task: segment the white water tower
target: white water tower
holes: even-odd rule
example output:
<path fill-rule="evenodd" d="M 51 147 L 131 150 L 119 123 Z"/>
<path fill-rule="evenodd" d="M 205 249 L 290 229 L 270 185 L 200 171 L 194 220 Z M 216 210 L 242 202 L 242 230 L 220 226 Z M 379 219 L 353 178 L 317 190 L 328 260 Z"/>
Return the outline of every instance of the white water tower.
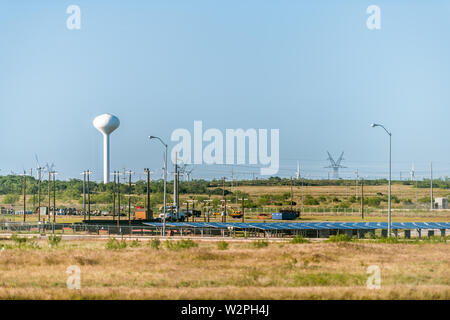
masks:
<path fill-rule="evenodd" d="M 93 122 L 94 127 L 98 130 L 103 134 L 104 142 L 103 148 L 104 158 L 104 164 L 103 173 L 104 171 L 103 179 L 105 184 L 109 182 L 109 178 L 110 170 L 109 172 L 110 163 L 109 140 L 109 136 L 113 131 L 119 127 L 120 123 L 119 119 L 115 116 L 108 113 L 97 116 Z"/>

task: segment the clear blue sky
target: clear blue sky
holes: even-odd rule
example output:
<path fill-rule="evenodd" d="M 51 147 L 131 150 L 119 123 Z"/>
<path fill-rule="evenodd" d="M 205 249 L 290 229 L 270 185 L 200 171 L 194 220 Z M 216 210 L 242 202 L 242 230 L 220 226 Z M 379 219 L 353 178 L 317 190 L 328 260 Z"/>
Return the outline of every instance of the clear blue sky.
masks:
<path fill-rule="evenodd" d="M 431 160 L 435 162 L 437 176 L 450 175 L 449 123 L 450 119 L 450 44 L 448 37 L 450 26 L 450 1 L 311 1 L 239 0 L 215 1 L 204 0 L 114 1 L 9 1 L 0 3 L 0 174 L 36 167 L 35 153 L 41 163 L 54 162 L 61 178 L 80 177 L 79 172 L 90 167 L 95 173 L 94 179 L 100 179 L 102 170 L 102 136 L 91 126 L 95 115 L 107 112 L 118 115 L 122 125 L 111 137 L 112 169 L 130 168 L 142 173 L 144 166 L 157 170 L 162 166 L 161 145 L 147 140 L 149 134 L 159 135 L 169 141 L 171 132 L 178 127 L 192 130 L 194 120 L 203 120 L 205 128 L 276 128 L 280 129 L 281 177 L 294 174 L 298 158 L 306 175 L 327 177 L 326 149 L 336 156 L 345 149 L 343 177 L 352 176 L 356 168 L 366 177 L 386 176 L 387 136 L 382 130 L 368 127 L 371 122 L 384 123 L 393 133 L 394 177 L 402 170 L 405 177 L 414 161 L 418 177 L 425 175 Z M 81 7 L 81 30 L 68 30 L 66 9 L 71 3 Z M 366 9 L 371 3 L 381 7 L 381 30 L 368 30 Z M 229 168 L 194 169 L 193 177 L 223 176 Z M 236 167 L 242 178 L 248 178 L 246 167 Z"/>

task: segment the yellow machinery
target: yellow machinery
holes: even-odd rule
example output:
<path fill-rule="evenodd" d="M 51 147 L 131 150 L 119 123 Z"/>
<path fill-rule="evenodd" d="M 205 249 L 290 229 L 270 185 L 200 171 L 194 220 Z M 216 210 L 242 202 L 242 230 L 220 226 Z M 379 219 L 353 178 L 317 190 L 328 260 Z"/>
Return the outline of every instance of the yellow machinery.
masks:
<path fill-rule="evenodd" d="M 238 210 L 235 210 L 235 209 L 231 207 L 231 209 L 230 207 L 231 212 L 230 216 L 234 218 L 242 218 L 242 211 Z"/>

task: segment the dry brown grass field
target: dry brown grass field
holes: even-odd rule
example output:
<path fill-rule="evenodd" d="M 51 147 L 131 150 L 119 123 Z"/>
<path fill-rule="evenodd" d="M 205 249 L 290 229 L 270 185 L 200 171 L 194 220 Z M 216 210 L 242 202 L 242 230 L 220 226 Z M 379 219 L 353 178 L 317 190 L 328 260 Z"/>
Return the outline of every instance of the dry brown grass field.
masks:
<path fill-rule="evenodd" d="M 0 253 L 0 299 L 450 299 L 450 243 L 396 244 L 361 242 L 339 242 L 335 243 L 315 242 L 300 244 L 293 244 L 285 242 L 273 242 L 259 248 L 250 242 L 230 242 L 227 250 L 219 250 L 216 242 L 199 242 L 197 247 L 179 249 L 167 248 L 162 241 L 159 249 L 152 248 L 149 241 L 128 242 L 125 249 L 106 249 L 107 240 L 63 241 L 56 247 L 50 248 L 46 240 L 36 240 L 35 244 L 20 245 L 10 240 L 0 239 L 0 247 L 6 247 Z M 371 290 L 366 287 L 368 265 L 378 265 L 381 271 L 381 290 Z M 69 265 L 78 265 L 81 270 L 81 289 L 66 289 L 67 276 L 66 270 Z"/>
<path fill-rule="evenodd" d="M 303 192 L 304 195 L 321 196 L 319 195 L 330 196 L 340 196 L 342 197 L 356 195 L 356 190 L 355 185 L 351 185 L 347 186 L 296 186 L 292 188 L 297 198 Z M 429 188 L 416 188 L 410 185 L 396 184 L 392 184 L 392 194 L 402 198 L 406 198 L 415 199 L 417 193 L 418 198 L 429 196 L 430 192 Z M 280 194 L 290 192 L 291 186 L 239 186 L 231 189 L 233 190 L 239 190 L 250 194 L 256 196 L 264 194 Z M 377 186 L 364 186 L 364 194 L 367 196 L 373 196 L 379 193 L 388 194 L 388 185 L 379 185 Z M 449 190 L 434 188 L 434 197 L 447 196 L 450 194 Z M 358 195 L 361 191 L 361 187 L 358 185 Z"/>

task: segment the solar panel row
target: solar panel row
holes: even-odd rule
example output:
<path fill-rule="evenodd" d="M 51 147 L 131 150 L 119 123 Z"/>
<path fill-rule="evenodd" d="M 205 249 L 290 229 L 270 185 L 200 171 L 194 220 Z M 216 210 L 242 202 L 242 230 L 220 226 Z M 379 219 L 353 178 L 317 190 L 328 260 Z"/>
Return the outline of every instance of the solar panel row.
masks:
<path fill-rule="evenodd" d="M 325 230 L 350 229 L 357 230 L 384 229 L 388 229 L 388 222 L 313 222 L 291 223 L 244 223 L 198 222 L 167 222 L 166 227 L 180 227 L 203 228 L 208 228 L 227 229 L 231 227 L 238 229 L 249 229 L 272 230 Z M 450 229 L 450 222 L 393 222 L 391 226 L 393 230 L 398 229 Z M 145 225 L 157 227 L 162 227 L 163 223 L 144 223 Z"/>

